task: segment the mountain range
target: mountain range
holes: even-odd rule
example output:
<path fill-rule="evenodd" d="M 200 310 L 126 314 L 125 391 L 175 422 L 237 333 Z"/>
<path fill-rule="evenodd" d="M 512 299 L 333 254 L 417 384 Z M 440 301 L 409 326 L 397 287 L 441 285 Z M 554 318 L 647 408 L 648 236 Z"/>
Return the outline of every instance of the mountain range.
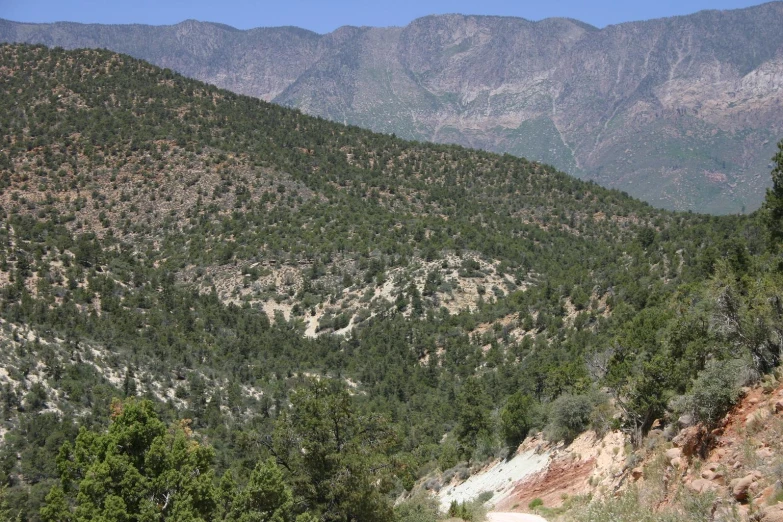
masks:
<path fill-rule="evenodd" d="M 67 48 L 102 47 L 134 56 L 229 90 L 300 109 L 306 113 L 412 139 L 459 144 L 499 152 L 506 152 L 551 164 L 568 173 L 628 192 L 658 207 L 720 213 L 750 212 L 759 206 L 768 183 L 769 161 L 783 129 L 783 2 L 775 2 L 733 11 L 703 11 L 692 15 L 614 25 L 600 29 L 572 19 L 547 19 L 537 22 L 511 17 L 447 15 L 420 18 L 403 27 L 343 27 L 324 35 L 293 27 L 240 30 L 224 25 L 190 20 L 171 26 L 55 24 L 29 24 L 0 20 L 0 41 L 36 43 Z"/>

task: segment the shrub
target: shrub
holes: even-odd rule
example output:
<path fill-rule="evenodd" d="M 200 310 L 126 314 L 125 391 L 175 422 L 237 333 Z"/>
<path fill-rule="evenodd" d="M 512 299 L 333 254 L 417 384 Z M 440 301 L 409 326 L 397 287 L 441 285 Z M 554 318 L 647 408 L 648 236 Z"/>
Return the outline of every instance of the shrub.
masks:
<path fill-rule="evenodd" d="M 470 522 L 478 522 L 484 520 L 486 516 L 486 510 L 483 506 L 483 502 L 477 500 L 466 503 L 467 502 L 457 503 L 456 500 L 452 502 L 448 511 L 448 516 L 451 518 L 458 518 Z"/>
<path fill-rule="evenodd" d="M 438 464 L 441 470 L 447 470 L 456 466 L 459 461 L 460 447 L 459 443 L 452 437 L 448 437 L 442 444 L 440 448 L 440 454 L 438 458 Z"/>
<path fill-rule="evenodd" d="M 740 393 L 740 388 L 737 382 L 737 377 L 740 373 L 742 362 L 737 360 L 725 361 L 716 361 L 712 360 L 707 362 L 705 369 L 699 373 L 692 385 L 690 393 L 686 397 L 686 407 L 688 412 L 692 414 L 697 421 L 702 422 L 709 426 L 713 425 L 722 418 L 735 403 Z"/>
<path fill-rule="evenodd" d="M 32 411 L 37 411 L 46 407 L 47 394 L 46 390 L 42 384 L 36 381 L 32 386 L 29 392 L 26 394 L 24 402 L 26 408 Z"/>
<path fill-rule="evenodd" d="M 468 479 L 471 475 L 471 471 L 469 467 L 464 463 L 462 463 L 455 468 L 455 471 L 460 481 L 464 481 Z"/>
<path fill-rule="evenodd" d="M 614 416 L 614 410 L 605 394 L 596 394 L 594 401 L 595 405 L 590 415 L 590 428 L 595 431 L 598 436 L 602 437 L 608 432 L 613 429 L 616 423 Z"/>
<path fill-rule="evenodd" d="M 419 493 L 397 505 L 394 510 L 397 522 L 436 522 L 440 516 L 437 499 L 425 493 Z"/>
<path fill-rule="evenodd" d="M 591 416 L 593 409 L 593 402 L 589 396 L 564 394 L 562 395 L 552 403 L 550 414 L 550 421 L 547 430 L 547 435 L 550 440 L 570 442 L 581 433 L 586 430 L 589 425 Z"/>
<path fill-rule="evenodd" d="M 471 456 L 471 461 L 474 463 L 485 463 L 496 458 L 504 458 L 508 455 L 506 448 L 498 438 L 494 434 L 486 433 L 481 433 L 477 438 L 476 447 Z"/>
<path fill-rule="evenodd" d="M 491 491 L 482 491 L 477 498 L 477 501 L 483 504 L 490 500 L 494 495 L 495 494 Z"/>

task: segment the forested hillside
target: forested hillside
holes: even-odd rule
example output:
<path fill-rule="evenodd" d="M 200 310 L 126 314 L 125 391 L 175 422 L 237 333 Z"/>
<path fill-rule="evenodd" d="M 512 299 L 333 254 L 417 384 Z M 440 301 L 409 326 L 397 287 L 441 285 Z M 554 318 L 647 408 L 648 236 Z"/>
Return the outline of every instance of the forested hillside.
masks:
<path fill-rule="evenodd" d="M 75 23 L 32 24 L 0 20 L 0 42 L 39 44 L 68 48 L 104 48 L 127 54 L 229 90 L 300 109 L 306 113 L 412 139 L 458 144 L 521 156 L 551 164 L 572 175 L 625 191 L 658 207 L 723 214 L 751 212 L 759 208 L 769 183 L 768 164 L 782 131 L 783 83 L 783 2 L 775 1 L 742 9 L 701 11 L 689 15 L 611 25 L 600 29 L 574 19 L 554 18 L 535 21 L 512 17 L 453 14 L 421 17 L 402 27 L 342 27 L 323 35 L 295 27 L 262 27 L 246 30 L 192 19 L 168 26 L 79 24 Z"/>
<path fill-rule="evenodd" d="M 585 429 L 623 429 L 639 441 L 655 419 L 688 410 L 707 423 L 731 405 L 732 398 L 706 410 L 696 396 L 705 371 L 729 377 L 724 390 L 756 379 L 778 365 L 781 345 L 781 274 L 777 256 L 780 194 L 770 193 L 770 207 L 753 217 L 715 217 L 657 210 L 626 195 L 576 180 L 536 162 L 451 146 L 421 144 L 326 121 L 194 81 L 127 56 L 101 51 L 7 45 L 0 47 L 0 285 L 0 378 L 3 416 L 0 473 L 7 512 L 24 520 L 146 520 L 237 519 L 258 511 L 257 520 L 388 520 L 406 515 L 391 503 L 421 478 L 504 454 L 532 430 L 543 430 L 554 440 L 570 439 Z"/>

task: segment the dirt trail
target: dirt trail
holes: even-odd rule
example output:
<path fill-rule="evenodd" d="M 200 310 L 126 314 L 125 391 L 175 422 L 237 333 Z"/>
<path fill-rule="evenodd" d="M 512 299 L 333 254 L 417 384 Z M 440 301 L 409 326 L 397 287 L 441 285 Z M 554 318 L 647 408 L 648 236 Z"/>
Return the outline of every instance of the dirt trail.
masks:
<path fill-rule="evenodd" d="M 506 512 L 491 512 L 487 514 L 487 520 L 490 522 L 548 522 L 543 517 L 533 514 Z"/>

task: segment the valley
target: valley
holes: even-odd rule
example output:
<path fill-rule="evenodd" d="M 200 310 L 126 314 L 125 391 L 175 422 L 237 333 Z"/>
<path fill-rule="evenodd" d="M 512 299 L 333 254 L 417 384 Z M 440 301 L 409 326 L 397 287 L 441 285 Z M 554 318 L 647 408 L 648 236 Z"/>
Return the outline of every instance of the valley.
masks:
<path fill-rule="evenodd" d="M 619 509 L 602 490 L 632 495 L 633 469 L 669 450 L 681 428 L 719 429 L 726 415 L 764 393 L 771 431 L 779 419 L 770 398 L 778 391 L 783 325 L 779 217 L 783 204 L 780 156 L 763 209 L 751 215 L 716 216 L 658 209 L 619 191 L 576 179 L 540 162 L 452 145 L 421 143 L 334 122 L 209 85 L 126 55 L 105 50 L 48 48 L 40 45 L 1 45 L 0 50 L 0 358 L 0 516 L 28 520 L 142 520 L 143 513 L 166 520 L 243 520 L 251 514 L 261 520 L 480 520 L 488 508 L 518 512 L 539 509 L 547 519 L 583 520 L 583 514 Z M 618 496 L 630 513 L 667 521 L 687 507 L 693 520 L 704 519 L 718 497 L 672 497 L 659 510 L 633 496 Z M 559 470 L 565 489 L 550 488 L 539 472 L 527 497 L 513 455 L 530 459 L 529 471 Z M 744 463 L 732 473 L 759 471 L 758 486 L 773 487 L 777 449 L 770 438 L 771 456 L 762 467 Z M 778 493 L 720 500 L 749 518 Z M 707 458 L 693 454 L 688 462 L 695 472 Z"/>

